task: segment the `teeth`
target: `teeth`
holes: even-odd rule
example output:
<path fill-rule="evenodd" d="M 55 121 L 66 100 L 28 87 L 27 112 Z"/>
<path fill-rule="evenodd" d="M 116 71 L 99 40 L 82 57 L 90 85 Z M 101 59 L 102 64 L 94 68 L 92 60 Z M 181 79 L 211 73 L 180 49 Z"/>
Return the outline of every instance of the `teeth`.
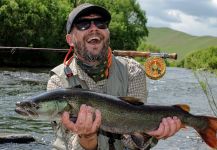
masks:
<path fill-rule="evenodd" d="M 87 41 L 87 42 L 91 42 L 93 40 L 100 40 L 100 38 L 96 36 L 92 37 L 90 37 Z"/>

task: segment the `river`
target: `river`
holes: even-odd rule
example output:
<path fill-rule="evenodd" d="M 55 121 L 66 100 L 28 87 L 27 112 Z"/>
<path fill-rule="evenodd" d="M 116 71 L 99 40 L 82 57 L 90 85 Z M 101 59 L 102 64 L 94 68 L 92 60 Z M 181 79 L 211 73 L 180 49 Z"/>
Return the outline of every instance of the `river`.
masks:
<path fill-rule="evenodd" d="M 24 69 L 2 68 L 0 70 L 0 133 L 27 133 L 33 135 L 36 139 L 36 141 L 29 144 L 0 144 L 0 150 L 47 150 L 51 149 L 51 144 L 54 137 L 49 122 L 42 121 L 36 120 L 38 121 L 24 119 L 14 112 L 15 104 L 16 102 L 24 99 L 29 96 L 42 92 L 46 90 L 46 84 L 49 77 L 48 70 L 42 69 L 36 69 L 30 70 Z M 147 84 L 149 92 L 148 102 L 151 103 L 167 105 L 180 104 L 186 104 L 190 105 L 192 113 L 197 114 L 214 115 L 210 107 L 207 99 L 199 84 L 191 70 L 180 68 L 167 68 L 167 74 L 161 79 L 156 81 L 147 79 Z M 160 140 L 157 146 L 152 149 L 154 150 L 207 150 L 209 149 L 200 138 L 196 132 L 196 131 L 191 128 L 186 128 L 177 133 L 176 135 L 165 140 Z M 210 78 L 210 83 L 212 87 L 213 93 L 217 93 L 217 78 Z"/>

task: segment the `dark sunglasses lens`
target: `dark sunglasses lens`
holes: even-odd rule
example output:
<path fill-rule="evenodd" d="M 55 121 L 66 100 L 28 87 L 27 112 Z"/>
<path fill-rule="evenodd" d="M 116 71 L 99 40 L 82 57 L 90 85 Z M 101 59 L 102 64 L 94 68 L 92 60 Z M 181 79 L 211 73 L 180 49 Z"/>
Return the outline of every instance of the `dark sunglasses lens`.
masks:
<path fill-rule="evenodd" d="M 76 26 L 78 30 L 87 30 L 90 26 L 91 22 L 89 21 L 82 21 L 75 24 L 75 26 Z"/>
<path fill-rule="evenodd" d="M 89 29 L 91 25 L 92 21 L 96 27 L 100 29 L 104 29 L 108 28 L 108 22 L 104 20 L 100 19 L 86 19 L 84 20 L 80 20 L 79 22 L 75 23 L 75 27 L 76 26 L 78 30 L 83 30 L 81 31 Z"/>
<path fill-rule="evenodd" d="M 106 21 L 95 20 L 97 21 L 94 21 L 95 26 L 96 26 L 100 29 L 105 29 L 109 26 L 108 25 Z"/>

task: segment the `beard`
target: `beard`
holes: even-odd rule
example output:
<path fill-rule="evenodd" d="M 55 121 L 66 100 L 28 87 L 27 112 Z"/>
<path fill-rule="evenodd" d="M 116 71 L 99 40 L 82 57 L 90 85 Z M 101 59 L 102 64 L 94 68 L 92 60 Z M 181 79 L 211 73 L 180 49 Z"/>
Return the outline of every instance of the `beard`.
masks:
<path fill-rule="evenodd" d="M 105 40 L 105 39 L 101 34 L 97 33 L 95 33 L 98 37 L 99 35 L 102 40 L 103 40 L 102 47 L 98 54 L 94 54 L 89 50 L 88 49 L 88 48 L 85 43 L 86 39 L 84 38 L 80 41 L 76 41 L 76 40 L 74 41 L 75 53 L 76 55 L 81 57 L 87 62 L 102 62 L 106 60 L 107 60 L 108 51 L 110 40 L 109 38 Z M 87 36 L 86 38 L 90 36 L 92 36 L 93 33 L 88 35 Z"/>

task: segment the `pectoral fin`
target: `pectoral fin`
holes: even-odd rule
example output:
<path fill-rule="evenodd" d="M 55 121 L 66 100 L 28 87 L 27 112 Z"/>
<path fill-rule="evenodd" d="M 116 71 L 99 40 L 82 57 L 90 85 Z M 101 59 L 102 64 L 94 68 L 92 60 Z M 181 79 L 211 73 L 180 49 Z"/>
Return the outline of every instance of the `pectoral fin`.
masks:
<path fill-rule="evenodd" d="M 133 141 L 137 147 L 137 148 L 142 149 L 144 145 L 144 138 L 142 134 L 140 133 L 133 133 L 131 136 L 131 137 Z"/>
<path fill-rule="evenodd" d="M 136 149 L 140 150 L 144 150 L 148 148 L 150 146 L 150 142 L 149 142 L 152 137 L 149 135 L 145 133 L 136 132 L 132 134 L 131 133 L 131 138 L 133 143 L 134 143 Z"/>

